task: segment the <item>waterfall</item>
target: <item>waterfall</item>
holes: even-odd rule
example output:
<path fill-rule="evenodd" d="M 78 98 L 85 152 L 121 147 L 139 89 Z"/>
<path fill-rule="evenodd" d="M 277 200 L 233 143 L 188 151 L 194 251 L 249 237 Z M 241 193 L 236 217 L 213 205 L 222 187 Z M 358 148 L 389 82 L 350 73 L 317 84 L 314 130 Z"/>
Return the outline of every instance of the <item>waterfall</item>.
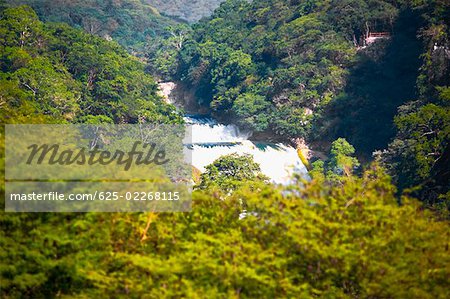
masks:
<path fill-rule="evenodd" d="M 205 167 L 221 156 L 234 153 L 241 154 L 249 154 L 253 156 L 255 162 L 260 165 L 262 173 L 269 177 L 273 183 L 287 185 L 294 182 L 293 175 L 297 174 L 309 181 L 307 170 L 299 158 L 295 148 L 282 144 L 258 143 L 250 141 L 251 132 L 245 131 L 241 131 L 237 126 L 220 124 L 211 118 L 198 116 L 186 116 L 185 120 L 187 124 L 191 125 L 192 130 L 191 143 L 186 145 L 192 159 L 191 164 L 202 172 L 205 172 Z"/>

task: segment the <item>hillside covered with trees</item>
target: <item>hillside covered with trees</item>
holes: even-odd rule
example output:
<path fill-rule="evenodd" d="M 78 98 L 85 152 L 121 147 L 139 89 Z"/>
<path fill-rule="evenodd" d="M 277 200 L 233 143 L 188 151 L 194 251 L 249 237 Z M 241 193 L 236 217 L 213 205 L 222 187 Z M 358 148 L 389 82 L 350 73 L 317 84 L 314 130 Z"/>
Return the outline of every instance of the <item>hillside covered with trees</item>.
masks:
<path fill-rule="evenodd" d="M 352 5 L 341 1 L 256 1 L 250 3 L 246 1 L 226 1 L 209 20 L 205 20 L 194 26 L 193 41 L 184 47 L 181 55 L 181 77 L 197 87 L 197 95 L 215 112 L 221 115 L 227 115 L 238 120 L 240 124 L 256 131 L 270 131 L 280 136 L 293 137 L 305 137 L 310 134 L 312 124 L 323 115 L 323 110 L 341 94 L 346 86 L 351 67 L 359 63 L 358 47 L 363 45 L 362 39 L 367 27 L 372 31 L 392 31 L 399 9 L 387 1 L 376 1 L 370 6 L 363 1 L 353 1 Z"/>
<path fill-rule="evenodd" d="M 427 194 L 419 193 L 437 203 L 448 191 L 449 172 L 446 166 L 448 160 L 450 61 L 449 23 L 450 3 L 443 1 L 280 1 L 272 0 L 248 1 L 230 0 L 222 4 L 211 17 L 197 23 L 177 54 L 179 58 L 171 69 L 179 69 L 173 76 L 194 87 L 199 100 L 217 116 L 250 129 L 258 136 L 258 132 L 283 140 L 306 139 L 314 148 L 327 151 L 333 140 L 342 137 L 355 146 L 357 155 L 365 161 L 373 160 L 372 153 L 377 150 L 378 158 L 384 162 L 402 190 L 417 187 Z M 383 32 L 388 36 L 368 45 L 366 40 L 372 32 Z"/>
<path fill-rule="evenodd" d="M 115 42 L 109 42 L 63 24 L 49 23 L 42 23 L 30 7 L 23 7 L 3 9 L 0 22 L 1 42 L 0 50 L 1 84 L 0 93 L 2 101 L 2 123 L 15 123 L 15 117 L 33 122 L 33 116 L 37 116 L 57 122 L 95 122 L 118 123 L 136 123 L 141 119 L 153 122 L 182 122 L 181 117 L 175 113 L 174 107 L 166 104 L 157 93 L 157 85 L 151 76 L 145 73 L 145 65 L 130 55 Z"/>
<path fill-rule="evenodd" d="M 6 0 L 6 2 L 12 5 L 28 5 L 32 7 L 43 21 L 52 22 L 63 22 L 68 24 L 73 27 L 82 29 L 91 34 L 100 36 L 107 39 L 114 39 L 129 50 L 131 52 L 138 54 L 143 52 L 147 44 L 157 37 L 168 35 L 167 27 L 174 26 L 177 22 L 167 17 L 162 16 L 157 9 L 150 4 L 140 0 L 135 1 L 131 0 L 74 0 L 70 1 L 60 0 Z"/>
<path fill-rule="evenodd" d="M 181 19 L 192 23 L 197 21 L 204 17 L 209 17 L 213 12 L 224 0 L 198 0 L 194 1 L 186 0 L 146 0 L 147 3 L 156 8 L 161 12 L 167 15 L 171 16 L 175 16 Z"/>
<path fill-rule="evenodd" d="M 327 154 L 321 160 L 311 161 L 311 181 L 298 178 L 290 187 L 270 184 L 251 156 L 228 155 L 217 159 L 196 177 L 191 213 L 7 213 L 0 210 L 0 296 L 4 298 L 428 298 L 450 298 L 450 270 L 449 190 L 450 78 L 450 4 L 446 1 L 347 0 L 343 1 L 305 0 L 255 0 L 250 2 L 230 0 L 223 3 L 211 17 L 191 26 L 176 24 L 155 35 L 154 43 L 146 45 L 147 63 L 129 54 L 133 49 L 105 39 L 83 27 L 68 8 L 68 2 L 46 1 L 49 9 L 35 11 L 29 6 L 10 6 L 0 0 L 0 103 L 1 135 L 5 136 L 5 124 L 62 123 L 183 123 L 181 112 L 158 96 L 158 86 L 150 72 L 186 83 L 215 115 L 274 138 L 284 140 L 303 138 Z M 109 1 L 112 5 L 133 10 L 115 10 L 117 20 L 130 16 L 157 16 L 139 1 Z M 117 40 L 123 35 L 125 46 L 140 44 L 154 25 L 142 23 L 143 28 L 128 36 L 133 27 L 118 21 Z M 0 204 L 5 204 L 5 138 L 0 138 Z M 87 10 L 105 25 L 102 15 L 110 15 L 103 1 L 85 2 L 96 5 Z M 368 32 L 388 32 L 390 37 L 369 46 L 364 42 Z"/>

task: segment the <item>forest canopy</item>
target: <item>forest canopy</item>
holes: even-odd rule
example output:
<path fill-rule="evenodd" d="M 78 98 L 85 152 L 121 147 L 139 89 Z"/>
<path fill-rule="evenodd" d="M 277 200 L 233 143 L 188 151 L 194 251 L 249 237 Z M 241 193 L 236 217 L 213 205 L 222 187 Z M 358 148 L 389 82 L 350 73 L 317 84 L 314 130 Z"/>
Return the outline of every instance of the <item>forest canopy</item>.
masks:
<path fill-rule="evenodd" d="M 312 161 L 311 181 L 299 178 L 292 186 L 277 186 L 270 183 L 250 156 L 228 155 L 215 160 L 198 179 L 193 195 L 192 211 L 187 213 L 8 213 L 0 210 L 0 296 L 6 298 L 284 298 L 450 298 L 449 163 L 450 65 L 446 50 L 450 49 L 449 26 L 449 4 L 445 1 L 391 1 L 255 0 L 250 2 L 230 0 L 220 6 L 211 17 L 189 27 L 178 24 L 160 37 L 147 54 L 149 66 L 132 56 L 120 44 L 70 26 L 80 27 L 79 18 L 72 24 L 61 1 L 41 1 L 49 7 L 37 7 L 38 14 L 29 6 L 8 7 L 0 0 L 0 103 L 1 135 L 5 134 L 5 124 L 62 123 L 183 123 L 181 112 L 158 96 L 158 85 L 148 71 L 190 84 L 205 105 L 217 116 L 231 120 L 256 132 L 271 133 L 286 140 L 300 138 L 325 144 L 321 149 L 327 152 L 322 160 Z M 140 1 L 107 1 L 129 11 L 118 15 L 126 18 L 136 9 L 138 16 L 154 17 Z M 5 138 L 0 138 L 0 204 L 5 204 Z M 361 40 L 368 31 L 388 31 L 392 38 L 369 47 Z M 105 1 L 96 1 L 100 10 L 81 8 L 102 21 Z M 140 30 L 129 44 L 138 45 L 147 33 Z M 370 134 L 375 127 L 389 129 L 385 135 Z M 126 35 L 133 27 L 121 27 L 114 32 Z M 48 21 L 64 21 L 70 24 L 43 22 L 37 15 Z M 399 90 L 392 87 L 402 79 Z M 369 163 L 373 149 L 379 149 Z"/>
<path fill-rule="evenodd" d="M 252 130 L 256 136 L 270 136 L 275 140 L 297 142 L 303 139 L 316 150 L 327 151 L 335 139 L 344 138 L 355 147 L 356 155 L 364 161 L 372 161 L 375 154 L 393 176 L 401 191 L 409 190 L 429 202 L 442 204 L 443 198 L 448 198 L 450 173 L 445 165 L 450 153 L 448 147 L 450 137 L 448 89 L 450 85 L 450 57 L 448 53 L 450 46 L 450 3 L 446 1 L 395 1 L 373 0 L 324 1 L 230 0 L 223 3 L 209 19 L 204 19 L 194 25 L 182 48 L 171 55 L 179 57 L 176 64 L 170 64 L 179 71 L 170 75 L 194 87 L 200 103 L 209 108 L 214 115 L 226 121 L 238 123 L 242 127 Z M 374 42 L 368 40 L 372 33 L 383 34 Z"/>
<path fill-rule="evenodd" d="M 59 0 L 6 0 L 6 2 L 15 5 L 28 5 L 32 7 L 43 21 L 50 22 L 63 22 L 75 28 L 82 29 L 91 34 L 99 36 L 108 39 L 114 39 L 130 51 L 136 54 L 142 54 L 147 45 L 158 37 L 170 35 L 165 28 L 178 24 L 175 20 L 161 15 L 157 9 L 144 1 L 139 0 L 135 1 L 131 0 Z"/>
<path fill-rule="evenodd" d="M 106 41 L 63 24 L 49 23 L 42 23 L 30 7 L 23 6 L 15 8 L 7 8 L 1 12 L 0 27 L 1 38 L 0 55 L 0 94 L 2 101 L 2 123 L 14 122 L 16 117 L 29 117 L 33 114 L 59 121 L 79 122 L 134 123 L 142 121 L 172 123 L 182 121 L 181 117 L 176 113 L 174 107 L 165 103 L 157 92 L 157 84 L 151 76 L 145 73 L 145 66 L 116 43 Z"/>

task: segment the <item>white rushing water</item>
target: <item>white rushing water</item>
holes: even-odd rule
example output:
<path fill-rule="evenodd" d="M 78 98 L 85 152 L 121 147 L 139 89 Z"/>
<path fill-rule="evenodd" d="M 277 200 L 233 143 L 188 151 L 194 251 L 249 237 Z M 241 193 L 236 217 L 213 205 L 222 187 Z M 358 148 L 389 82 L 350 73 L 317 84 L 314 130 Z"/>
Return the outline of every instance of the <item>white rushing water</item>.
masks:
<path fill-rule="evenodd" d="M 258 143 L 254 143 L 248 140 L 252 132 L 242 132 L 236 125 L 227 125 L 219 124 L 212 119 L 204 117 L 194 116 L 188 116 L 184 118 L 187 123 L 192 125 L 192 143 L 188 148 L 192 157 L 192 165 L 204 173 L 205 167 L 221 156 L 234 153 L 241 154 L 249 154 L 253 156 L 255 162 L 259 164 L 262 172 L 271 179 L 273 183 L 286 185 L 293 182 L 293 175 L 297 174 L 306 179 L 309 179 L 307 170 L 299 158 L 295 148 L 281 144 Z"/>

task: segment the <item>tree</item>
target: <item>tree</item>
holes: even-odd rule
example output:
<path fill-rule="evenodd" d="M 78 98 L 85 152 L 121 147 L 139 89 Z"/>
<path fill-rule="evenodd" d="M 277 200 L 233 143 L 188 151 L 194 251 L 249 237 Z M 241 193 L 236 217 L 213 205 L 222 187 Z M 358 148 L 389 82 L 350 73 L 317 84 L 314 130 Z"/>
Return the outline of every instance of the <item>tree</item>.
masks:
<path fill-rule="evenodd" d="M 355 151 L 354 147 L 343 138 L 339 138 L 332 143 L 329 157 L 326 161 L 318 160 L 312 163 L 312 168 L 311 175 L 314 180 L 321 182 L 326 182 L 332 185 L 340 185 L 348 178 L 353 178 L 355 171 L 359 168 L 360 164 L 357 158 L 354 157 Z"/>
<path fill-rule="evenodd" d="M 163 79 L 168 80 L 173 79 L 179 70 L 179 63 L 180 59 L 179 55 L 184 46 L 186 41 L 190 39 L 191 28 L 182 24 L 178 24 L 180 25 L 167 27 L 166 29 L 170 34 L 167 36 L 161 36 L 155 37 L 153 41 L 149 43 L 146 49 L 150 62 L 149 67 L 154 73 L 160 75 Z"/>
<path fill-rule="evenodd" d="M 450 110 L 448 106 L 449 94 L 449 88 L 441 88 L 440 105 L 430 103 L 420 106 L 418 102 L 408 104 L 400 108 L 400 114 L 396 117 L 395 122 L 398 131 L 396 137 L 386 150 L 378 154 L 383 162 L 393 175 L 400 189 L 418 188 L 416 194 L 431 206 L 444 204 L 443 209 L 450 210 L 450 203 L 447 198 L 449 190 L 449 176 L 447 167 L 441 163 L 447 159 L 450 136 Z"/>
<path fill-rule="evenodd" d="M 268 129 L 271 112 L 271 106 L 269 102 L 262 96 L 248 93 L 244 93 L 246 94 L 239 95 L 233 104 L 233 111 L 239 119 L 239 123 L 246 127 L 256 131 L 263 131 Z"/>
<path fill-rule="evenodd" d="M 220 157 L 211 164 L 207 166 L 205 172 L 200 176 L 201 182 L 198 187 L 200 189 L 207 189 L 217 187 L 227 192 L 235 189 L 240 186 L 250 184 L 254 181 L 258 181 L 261 182 L 267 179 L 260 171 L 260 167 L 253 159 L 250 155 L 244 155 L 240 156 L 237 154 L 232 154 Z"/>
<path fill-rule="evenodd" d="M 354 157 L 355 151 L 354 147 L 350 144 L 343 138 L 339 138 L 333 142 L 330 153 L 330 160 L 328 166 L 329 170 L 336 174 L 340 174 L 340 175 L 344 174 L 346 176 L 350 176 L 357 167 L 359 167 L 359 161 Z"/>

